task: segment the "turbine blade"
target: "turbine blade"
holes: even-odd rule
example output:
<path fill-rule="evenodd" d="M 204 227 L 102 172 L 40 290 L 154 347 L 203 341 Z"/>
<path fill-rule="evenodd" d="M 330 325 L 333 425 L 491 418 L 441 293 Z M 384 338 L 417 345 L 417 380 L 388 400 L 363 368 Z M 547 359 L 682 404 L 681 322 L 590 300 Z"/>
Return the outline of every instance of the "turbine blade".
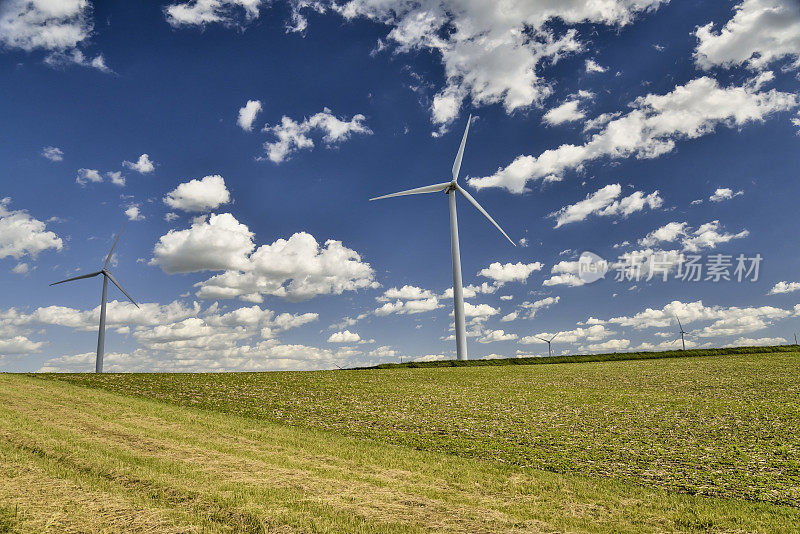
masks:
<path fill-rule="evenodd" d="M 107 269 L 114 250 L 120 237 L 122 232 L 124 229 L 125 225 L 123 223 L 123 226 L 117 236 L 107 257 L 103 268 Z"/>
<path fill-rule="evenodd" d="M 106 271 L 105 274 L 108 278 L 126 297 L 138 308 L 139 308 L 138 304 L 134 301 L 130 295 L 124 290 L 118 282 L 113 276 L 110 272 Z"/>
<path fill-rule="evenodd" d="M 99 271 L 95 272 L 71 278 L 66 279 L 61 281 L 49 284 L 51 286 L 63 283 L 77 280 L 96 276 L 102 273 L 102 271 Z"/>
<path fill-rule="evenodd" d="M 516 247 L 516 243 L 511 239 L 499 225 L 482 207 L 467 191 L 457 184 L 455 184 L 456 189 L 479 211 L 508 239 L 510 243 Z"/>
<path fill-rule="evenodd" d="M 452 184 L 449 182 L 416 188 L 372 198 L 371 197 L 370 201 L 393 197 L 417 194 L 438 192 L 446 189 Z"/>
<path fill-rule="evenodd" d="M 535 338 L 540 340 L 546 343 L 548 343 L 550 342 L 546 339 L 536 336 L 534 336 Z"/>
<path fill-rule="evenodd" d="M 560 334 L 560 332 L 557 332 L 550 340 L 550 341 L 554 340 L 556 336 Z"/>
<path fill-rule="evenodd" d="M 681 331 L 683 331 L 682 326 L 682 325 L 679 319 L 676 314 L 676 316 L 675 316 L 678 323 L 679 323 L 679 327 Z"/>
<path fill-rule="evenodd" d="M 462 139 L 457 155 L 452 168 L 452 176 L 454 181 L 456 181 L 458 177 L 463 157 L 466 142 L 471 121 L 471 114 L 470 114 Z"/>

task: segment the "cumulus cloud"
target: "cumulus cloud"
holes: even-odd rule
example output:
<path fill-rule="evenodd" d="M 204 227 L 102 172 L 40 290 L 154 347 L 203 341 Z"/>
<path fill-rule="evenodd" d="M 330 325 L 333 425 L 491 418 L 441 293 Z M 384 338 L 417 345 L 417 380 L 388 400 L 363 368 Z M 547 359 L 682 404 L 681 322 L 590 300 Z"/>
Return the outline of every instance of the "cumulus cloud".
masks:
<path fill-rule="evenodd" d="M 361 340 L 359 334 L 351 332 L 348 329 L 343 331 L 335 332 L 329 336 L 328 341 L 330 343 L 355 343 Z"/>
<path fill-rule="evenodd" d="M 674 242 L 679 241 L 683 251 L 694 252 L 716 248 L 717 245 L 726 243 L 732 240 L 746 237 L 750 234 L 748 230 L 743 230 L 735 234 L 725 232 L 717 219 L 703 224 L 695 230 L 691 229 L 686 222 L 671 222 L 651 232 L 638 241 L 640 245 L 649 247 L 664 242 Z"/>
<path fill-rule="evenodd" d="M 525 282 L 533 272 L 541 270 L 544 265 L 540 262 L 533 262 L 528 264 L 524 264 L 520 262 L 514 264 L 510 263 L 502 264 L 498 262 L 494 262 L 477 273 L 478 275 L 489 278 L 495 281 L 496 288 L 510 282 Z"/>
<path fill-rule="evenodd" d="M 585 63 L 585 69 L 586 73 L 604 73 L 609 69 L 598 64 L 595 60 L 591 59 L 587 59 Z"/>
<path fill-rule="evenodd" d="M 41 154 L 42 156 L 51 161 L 56 162 L 62 161 L 64 153 L 62 149 L 52 146 L 43 147 Z"/>
<path fill-rule="evenodd" d="M 276 337 L 280 333 L 310 323 L 319 317 L 314 313 L 291 314 L 275 312 L 258 306 L 242 307 L 224 313 L 216 303 L 204 308 L 196 302 L 191 305 L 178 301 L 163 305 L 156 303 L 140 303 L 141 309 L 129 303 L 114 300 L 108 303 L 107 324 L 110 329 L 128 331 L 138 346 L 132 353 L 113 355 L 107 365 L 109 371 L 202 371 L 331 368 L 341 359 L 329 350 L 311 346 L 282 344 Z M 43 326 L 59 326 L 84 331 L 96 331 L 100 311 L 98 306 L 90 310 L 80 310 L 67 307 L 51 306 L 24 313 L 14 309 L 0 310 L 0 329 L 39 329 Z M 45 363 L 43 370 L 78 371 L 90 368 L 94 361 L 94 352 L 87 355 L 70 355 L 54 358 Z M 37 346 L 28 344 L 26 348 L 22 339 L 17 344 L 29 350 L 38 350 Z"/>
<path fill-rule="evenodd" d="M 145 219 L 145 218 L 140 212 L 139 204 L 131 204 L 126 208 L 125 212 L 124 212 L 128 219 L 132 221 L 141 221 Z"/>
<path fill-rule="evenodd" d="M 744 194 L 741 190 L 734 193 L 732 189 L 728 188 L 717 188 L 715 192 L 708 199 L 713 202 L 720 202 L 731 199 L 737 196 L 740 196 Z"/>
<path fill-rule="evenodd" d="M 46 51 L 45 63 L 52 66 L 62 66 L 73 64 L 109 71 L 106 65 L 102 54 L 90 59 L 77 47 L 86 44 L 93 31 L 92 6 L 88 0 L 63 0 L 59 1 L 41 0 L 8 0 L 0 5 L 0 43 L 3 47 L 31 52 L 38 50 Z"/>
<path fill-rule="evenodd" d="M 788 342 L 785 338 L 779 337 L 773 337 L 751 338 L 741 337 L 729 344 L 725 345 L 725 347 L 750 346 L 771 346 L 788 344 Z"/>
<path fill-rule="evenodd" d="M 595 95 L 587 91 L 580 91 L 578 94 L 567 100 L 558 106 L 547 111 L 543 117 L 544 122 L 550 125 L 558 125 L 568 122 L 572 122 L 585 118 L 585 112 L 579 108 L 583 99 L 590 99 Z"/>
<path fill-rule="evenodd" d="M 711 324 L 701 328 L 691 328 L 692 335 L 699 338 L 741 335 L 766 328 L 777 320 L 796 315 L 797 309 L 787 310 L 770 306 L 752 307 L 739 307 L 705 306 L 701 300 L 685 303 L 675 300 L 660 309 L 647 308 L 643 311 L 631 316 L 619 316 L 604 320 L 590 318 L 587 323 L 595 325 L 609 324 L 642 329 L 657 327 L 663 328 L 677 325 L 675 317 L 679 317 L 684 327 L 700 322 L 711 322 Z"/>
<path fill-rule="evenodd" d="M 758 92 L 749 87 L 720 87 L 716 80 L 708 77 L 701 77 L 682 85 L 663 95 L 650 94 L 636 99 L 631 105 L 631 111 L 619 117 L 611 118 L 583 145 L 565 144 L 555 149 L 549 149 L 537 156 L 519 156 L 509 165 L 490 176 L 471 178 L 468 184 L 479 189 L 490 187 L 502 187 L 513 193 L 522 193 L 527 190 L 527 183 L 534 180 L 560 180 L 568 170 L 580 170 L 588 163 L 601 158 L 618 159 L 632 156 L 641 159 L 655 158 L 674 150 L 677 140 L 695 138 L 712 133 L 718 125 L 740 127 L 753 122 L 763 121 L 770 114 L 795 108 L 798 103 L 797 95 L 774 90 Z"/>
<path fill-rule="evenodd" d="M 371 0 L 353 0 L 341 5 L 335 4 L 331 7 L 348 20 L 363 18 L 383 23 L 390 28 L 386 43 L 399 53 L 422 51 L 433 52 L 444 66 L 445 84 L 434 96 L 430 110 L 432 121 L 439 126 L 445 126 L 456 119 L 466 97 L 475 105 L 501 104 L 509 112 L 541 103 L 552 91 L 539 75 L 544 64 L 554 63 L 566 55 L 578 52 L 583 48 L 575 26 L 586 23 L 625 26 L 639 13 L 658 8 L 662 0 L 606 0 L 599 2 L 585 2 L 578 0 L 552 2 L 544 0 L 505 2 L 422 1 L 404 0 L 389 3 Z M 557 20 L 567 28 L 555 31 L 549 23 Z M 313 7 L 319 9 L 319 3 L 311 3 Z"/>
<path fill-rule="evenodd" d="M 782 58 L 794 58 L 794 68 L 800 67 L 800 4 L 795 0 L 744 0 L 735 7 L 735 14 L 719 31 L 715 31 L 713 22 L 698 28 L 695 34 L 699 42 L 694 54 L 696 64 L 703 69 L 710 69 L 717 66 L 728 67 L 744 65 L 752 69 L 762 69 L 772 62 Z"/>
<path fill-rule="evenodd" d="M 175 189 L 167 194 L 163 200 L 165 204 L 174 209 L 190 212 L 202 212 L 212 210 L 230 201 L 230 194 L 225 184 L 223 177 L 219 175 L 212 175 L 179 184 Z"/>
<path fill-rule="evenodd" d="M 7 197 L 0 200 L 0 259 L 10 257 L 18 260 L 24 256 L 37 257 L 40 252 L 49 249 L 61 250 L 63 246 L 62 240 L 53 232 L 47 231 L 45 223 L 33 217 L 24 210 L 9 210 L 11 199 Z"/>
<path fill-rule="evenodd" d="M 122 187 L 124 187 L 126 183 L 126 180 L 121 171 L 106 171 L 106 176 L 112 184 Z"/>
<path fill-rule="evenodd" d="M 551 268 L 551 277 L 543 281 L 543 286 L 549 286 L 564 285 L 570 287 L 577 287 L 586 284 L 578 275 L 579 269 L 579 261 L 560 261 Z"/>
<path fill-rule="evenodd" d="M 554 335 L 558 334 L 555 339 L 562 343 L 597 342 L 604 340 L 615 333 L 601 324 L 595 324 L 587 327 L 579 327 L 572 330 L 557 332 L 545 332 L 539 333 L 533 336 L 525 336 L 519 340 L 519 344 L 531 344 L 544 343 L 543 339 L 551 339 Z"/>
<path fill-rule="evenodd" d="M 244 107 L 239 109 L 237 123 L 244 131 L 252 131 L 254 122 L 258 114 L 262 109 L 262 103 L 258 100 L 248 100 Z"/>
<path fill-rule="evenodd" d="M 513 333 L 507 333 L 503 330 L 486 330 L 481 336 L 477 338 L 478 342 L 483 344 L 501 341 L 507 341 L 519 339 L 517 335 Z"/>
<path fill-rule="evenodd" d="M 260 13 L 260 5 L 264 2 L 260 0 L 191 0 L 189 1 L 170 4 L 164 7 L 165 18 L 170 25 L 174 27 L 199 26 L 216 23 L 226 26 L 241 26 L 257 18 Z"/>
<path fill-rule="evenodd" d="M 791 293 L 800 290 L 800 282 L 790 282 L 780 281 L 773 286 L 768 293 L 769 295 Z"/>
<path fill-rule="evenodd" d="M 146 154 L 142 154 L 136 162 L 123 161 L 122 165 L 127 168 L 133 170 L 142 174 L 145 174 L 153 172 L 155 167 L 154 162 L 150 160 L 149 155 L 145 153 Z"/>
<path fill-rule="evenodd" d="M 103 181 L 101 173 L 98 170 L 82 168 L 77 171 L 76 182 L 82 186 L 88 183 L 99 183 Z"/>
<path fill-rule="evenodd" d="M 46 343 L 33 341 L 24 336 L 15 336 L 13 337 L 4 339 L 0 339 L 0 356 L 12 354 L 28 354 L 38 352 Z"/>
<path fill-rule="evenodd" d="M 354 134 L 372 135 L 372 131 L 364 124 L 365 116 L 361 114 L 356 114 L 349 120 L 337 118 L 327 107 L 324 110 L 310 117 L 298 122 L 286 116 L 282 117 L 281 123 L 273 126 L 266 125 L 262 130 L 273 135 L 276 140 L 265 142 L 264 147 L 268 159 L 276 164 L 284 161 L 293 153 L 302 149 L 312 149 L 315 145 L 310 135 L 314 132 L 322 134 L 322 140 L 326 146 L 332 146 L 348 140 Z"/>
<path fill-rule="evenodd" d="M 358 253 L 346 247 L 340 241 L 330 240 L 321 245 L 310 233 L 297 232 L 288 239 L 278 239 L 273 243 L 256 248 L 253 232 L 229 213 L 198 217 L 188 229 L 170 231 L 161 237 L 155 247 L 150 264 L 159 266 L 168 274 L 204 271 L 224 271 L 198 284 L 198 297 L 209 299 L 236 298 L 260 303 L 264 295 L 272 295 L 294 300 L 303 300 L 324 294 L 335 294 L 378 285 L 374 280 L 374 272 L 368 263 L 362 261 Z"/>
<path fill-rule="evenodd" d="M 649 208 L 654 210 L 662 206 L 663 200 L 657 190 L 647 196 L 642 191 L 636 191 L 630 195 L 620 198 L 623 189 L 620 184 L 610 184 L 591 194 L 583 200 L 571 205 L 566 206 L 548 216 L 556 218 L 556 228 L 570 223 L 582 221 L 592 215 L 609 217 L 614 216 L 626 217 L 633 213 Z"/>

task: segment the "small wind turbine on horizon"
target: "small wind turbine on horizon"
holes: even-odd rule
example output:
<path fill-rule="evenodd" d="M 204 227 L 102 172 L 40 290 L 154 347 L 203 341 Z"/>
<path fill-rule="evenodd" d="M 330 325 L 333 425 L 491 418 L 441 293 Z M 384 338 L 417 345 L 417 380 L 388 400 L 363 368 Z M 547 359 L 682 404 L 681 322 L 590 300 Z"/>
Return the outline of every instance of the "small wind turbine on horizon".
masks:
<path fill-rule="evenodd" d="M 456 206 L 456 192 L 460 193 L 504 235 L 512 245 L 517 246 L 499 225 L 473 197 L 457 183 L 469 129 L 472 118 L 470 114 L 459 149 L 452 168 L 452 181 L 431 185 L 371 198 L 370 201 L 393 197 L 426 193 L 445 192 L 449 198 L 450 225 L 453 278 L 454 316 L 457 354 L 459 360 L 468 360 L 467 350 L 463 292 Z"/>
<path fill-rule="evenodd" d="M 685 331 L 684 330 L 680 321 L 677 315 L 675 317 L 679 325 L 679 331 L 681 339 L 682 345 L 682 350 L 686 350 L 685 346 L 685 342 L 684 338 L 685 334 L 686 334 L 690 333 Z"/>
<path fill-rule="evenodd" d="M 121 234 L 124 229 L 124 224 L 113 244 L 111 249 L 106 258 L 103 268 L 99 271 L 71 278 L 50 284 L 50 286 L 72 281 L 103 275 L 102 295 L 96 361 L 96 373 L 103 373 L 103 368 L 106 313 L 107 289 L 107 285 L 109 280 L 138 308 L 140 307 L 121 286 L 108 269 L 109 264 L 113 253 Z"/>
<path fill-rule="evenodd" d="M 558 332 L 552 336 L 549 340 L 547 339 L 536 336 L 533 336 L 540 340 L 547 343 L 548 347 L 548 353 L 551 358 L 552 356 L 551 343 L 553 339 L 555 339 L 556 336 L 560 334 L 560 332 Z"/>

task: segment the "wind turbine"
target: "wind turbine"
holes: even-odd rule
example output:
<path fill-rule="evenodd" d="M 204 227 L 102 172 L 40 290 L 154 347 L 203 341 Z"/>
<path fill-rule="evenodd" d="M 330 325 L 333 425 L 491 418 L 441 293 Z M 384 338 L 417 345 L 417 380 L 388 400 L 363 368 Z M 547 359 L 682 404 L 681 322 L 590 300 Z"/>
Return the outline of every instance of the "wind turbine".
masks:
<path fill-rule="evenodd" d="M 463 293 L 456 205 L 456 192 L 460 193 L 504 235 L 512 245 L 517 246 L 479 203 L 465 190 L 457 182 L 471 120 L 470 114 L 459 149 L 452 168 L 452 181 L 426 186 L 372 198 L 370 201 L 393 197 L 426 193 L 445 192 L 449 198 L 450 229 L 453 281 L 454 315 L 457 351 L 457 359 L 462 360 L 468 360 L 467 351 Z"/>
<path fill-rule="evenodd" d="M 680 333 L 682 344 L 683 350 L 685 350 L 685 344 L 684 335 L 689 333 L 690 332 L 685 332 L 682 327 L 682 325 L 679 319 L 676 314 L 676 319 L 679 325 Z"/>
<path fill-rule="evenodd" d="M 560 334 L 560 332 L 557 332 L 556 334 L 552 336 L 549 340 L 547 339 L 536 336 L 533 336 L 539 339 L 548 344 L 548 353 L 550 357 L 552 357 L 551 344 L 552 340 L 555 339 L 556 336 Z"/>
<path fill-rule="evenodd" d="M 104 343 L 105 337 L 106 308 L 107 292 L 107 285 L 109 280 L 138 308 L 140 307 L 121 286 L 108 269 L 111 258 L 120 236 L 122 232 L 122 229 L 117 236 L 105 261 L 103 268 L 99 271 L 71 278 L 50 284 L 51 286 L 71 281 L 103 275 L 102 295 L 96 361 L 96 373 L 102 373 L 103 369 Z"/>

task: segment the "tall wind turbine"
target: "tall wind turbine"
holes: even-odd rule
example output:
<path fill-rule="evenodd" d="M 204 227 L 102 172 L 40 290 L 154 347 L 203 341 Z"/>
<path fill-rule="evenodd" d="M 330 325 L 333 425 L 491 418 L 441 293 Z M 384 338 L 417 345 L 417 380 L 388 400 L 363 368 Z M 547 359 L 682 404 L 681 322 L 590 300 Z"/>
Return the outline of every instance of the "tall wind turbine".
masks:
<path fill-rule="evenodd" d="M 470 115 L 459 149 L 452 168 L 452 181 L 426 186 L 372 198 L 369 201 L 393 197 L 426 193 L 445 192 L 449 198 L 449 204 L 453 285 L 454 310 L 457 356 L 459 360 L 468 360 L 467 350 L 463 292 L 456 206 L 456 192 L 460 193 L 506 237 L 512 245 L 517 246 L 478 202 L 464 189 L 457 182 L 469 129 L 471 119 Z"/>
<path fill-rule="evenodd" d="M 117 236 L 105 261 L 103 268 L 99 271 L 67 279 L 51 284 L 51 286 L 71 281 L 103 275 L 101 307 L 96 360 L 96 373 L 102 373 L 103 369 L 106 312 L 107 290 L 107 285 L 109 280 L 138 308 L 140 307 L 121 286 L 108 269 L 111 258 L 120 236 L 122 232 L 122 229 Z"/>
<path fill-rule="evenodd" d="M 676 319 L 679 325 L 680 334 L 682 343 L 683 350 L 685 350 L 685 344 L 684 335 L 690 333 L 685 331 L 684 330 L 681 323 L 679 319 L 676 314 Z"/>
<path fill-rule="evenodd" d="M 560 332 L 558 332 L 552 336 L 549 340 L 547 339 L 536 336 L 535 337 L 548 344 L 548 353 L 550 357 L 552 357 L 551 344 L 552 340 L 555 339 L 556 336 L 560 334 Z"/>

